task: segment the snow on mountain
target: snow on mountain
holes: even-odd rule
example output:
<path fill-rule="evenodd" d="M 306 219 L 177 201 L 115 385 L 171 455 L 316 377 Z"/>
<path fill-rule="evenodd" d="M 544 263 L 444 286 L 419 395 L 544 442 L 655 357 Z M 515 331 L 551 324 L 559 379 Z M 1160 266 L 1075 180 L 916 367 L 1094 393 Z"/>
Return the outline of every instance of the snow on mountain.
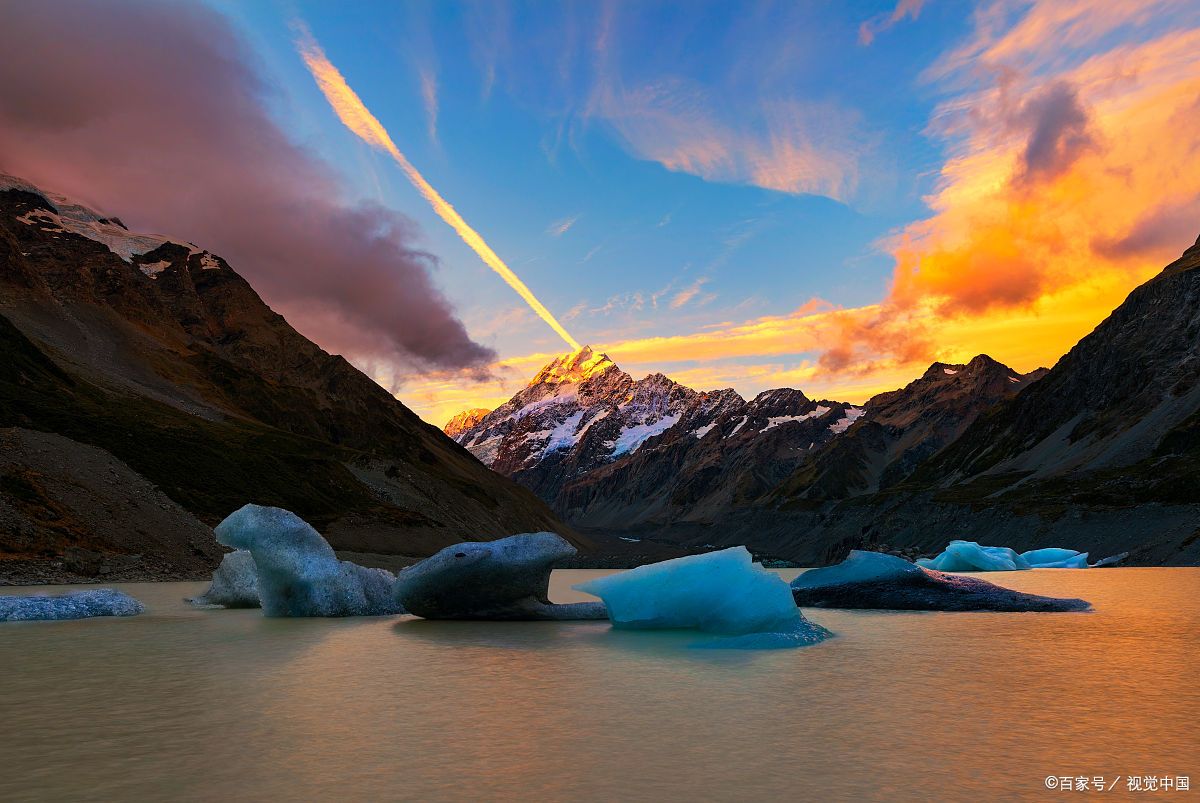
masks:
<path fill-rule="evenodd" d="M 648 448 L 666 448 L 685 434 L 697 442 L 716 430 L 715 441 L 730 439 L 729 449 L 744 450 L 751 439 L 770 437 L 773 444 L 781 431 L 785 441 L 794 436 L 800 440 L 786 447 L 796 453 L 828 440 L 840 417 L 855 416 L 847 405 L 834 402 L 815 403 L 798 390 L 785 388 L 766 391 L 748 401 L 731 389 L 699 393 L 657 372 L 636 381 L 605 355 L 586 347 L 551 361 L 526 386 L 503 405 L 490 412 L 475 410 L 458 414 L 443 430 L 491 468 L 517 480 L 548 500 L 553 500 L 563 485 L 607 465 L 630 458 Z M 814 421 L 813 431 L 800 425 Z"/>
<path fill-rule="evenodd" d="M 493 469 L 511 475 L 534 468 L 551 455 L 561 459 L 566 451 L 586 465 L 599 465 L 640 448 L 642 444 L 675 425 L 688 406 L 699 394 L 657 373 L 636 382 L 604 355 L 586 347 L 551 361 L 513 399 L 487 414 L 472 410 L 454 417 L 443 430 Z"/>
<path fill-rule="evenodd" d="M 17 190 L 37 195 L 46 200 L 53 209 L 36 208 L 15 219 L 20 223 L 39 227 L 42 232 L 76 234 L 103 244 L 127 262 L 131 262 L 134 256 L 150 252 L 167 243 L 175 243 L 189 249 L 190 253 L 202 253 L 196 246 L 160 235 L 131 233 L 118 218 L 108 218 L 87 207 L 57 194 L 47 192 L 17 177 L 0 173 L 0 191 Z M 145 266 L 142 271 L 151 277 L 156 273 Z M 220 268 L 219 264 L 210 256 L 212 268 Z"/>

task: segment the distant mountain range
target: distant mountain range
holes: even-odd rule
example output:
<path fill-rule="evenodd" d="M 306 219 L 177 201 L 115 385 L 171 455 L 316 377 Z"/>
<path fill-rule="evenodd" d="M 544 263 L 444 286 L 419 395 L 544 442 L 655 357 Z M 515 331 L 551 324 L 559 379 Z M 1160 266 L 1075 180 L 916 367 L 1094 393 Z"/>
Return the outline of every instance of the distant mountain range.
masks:
<path fill-rule="evenodd" d="M 220 556 L 209 527 L 245 502 L 283 506 L 310 520 L 341 551 L 421 556 L 460 540 L 498 537 L 522 531 L 554 529 L 586 547 L 592 542 L 564 525 L 537 496 L 484 466 L 340 357 L 328 355 L 275 314 L 221 257 L 188 243 L 128 231 L 122 223 L 10 176 L 0 176 L 0 508 L 0 578 L 52 579 L 96 572 L 118 576 L 188 576 L 206 572 Z"/>
<path fill-rule="evenodd" d="M 1094 551 L 1097 558 L 1126 551 L 1133 563 L 1200 563 L 1200 242 L 1142 287 L 1053 367 L 1022 375 L 983 354 L 962 365 L 935 363 L 915 382 L 856 405 L 808 398 L 798 389 L 770 390 L 747 402 L 731 389 L 700 393 L 657 373 L 635 381 L 604 355 L 587 348 L 553 361 L 510 401 L 493 411 L 473 410 L 455 417 L 445 431 L 488 466 L 530 488 L 580 531 L 608 532 L 694 546 L 747 544 L 761 551 L 807 563 L 835 561 L 854 547 L 936 551 L 952 538 L 965 537 L 1022 548 L 1056 545 Z"/>

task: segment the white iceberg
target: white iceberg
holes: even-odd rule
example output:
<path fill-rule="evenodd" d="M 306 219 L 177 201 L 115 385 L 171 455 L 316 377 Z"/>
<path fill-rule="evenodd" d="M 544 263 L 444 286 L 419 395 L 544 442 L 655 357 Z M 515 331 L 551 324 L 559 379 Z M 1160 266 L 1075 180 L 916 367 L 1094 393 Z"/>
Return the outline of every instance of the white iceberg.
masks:
<path fill-rule="evenodd" d="M 59 595 L 0 596 L 0 621 L 66 620 L 105 616 L 133 616 L 143 612 L 144 608 L 140 602 L 126 594 L 113 589 L 98 589 L 72 592 Z"/>
<path fill-rule="evenodd" d="M 1038 568 L 1087 568 L 1088 553 L 1081 553 L 1074 550 L 1059 548 L 1046 548 L 1020 553 L 1006 547 L 983 546 L 975 542 L 954 539 L 937 558 L 916 560 L 921 567 L 947 572 L 995 571 L 1011 571 Z"/>
<path fill-rule="evenodd" d="M 256 566 L 250 551 L 239 549 L 224 555 L 220 564 L 215 572 L 209 589 L 202 595 L 185 601 L 197 606 L 221 606 L 227 608 L 257 608 L 262 606 L 259 596 Z"/>
<path fill-rule="evenodd" d="M 264 615 L 275 617 L 327 617 L 384 615 L 404 612 L 391 595 L 395 576 L 386 570 L 369 568 L 338 560 L 332 548 L 319 533 L 294 513 L 282 509 L 248 504 L 231 514 L 215 528 L 216 540 L 228 546 L 249 551 L 255 564 L 258 588 Z"/>
<path fill-rule="evenodd" d="M 576 589 L 602 598 L 614 627 L 634 629 L 692 629 L 728 637 L 694 646 L 751 649 L 793 647 L 820 642 L 833 634 L 805 618 L 798 610 L 788 586 L 779 576 L 754 563 L 749 552 L 741 546 L 710 553 L 680 558 L 644 566 L 575 585 Z"/>

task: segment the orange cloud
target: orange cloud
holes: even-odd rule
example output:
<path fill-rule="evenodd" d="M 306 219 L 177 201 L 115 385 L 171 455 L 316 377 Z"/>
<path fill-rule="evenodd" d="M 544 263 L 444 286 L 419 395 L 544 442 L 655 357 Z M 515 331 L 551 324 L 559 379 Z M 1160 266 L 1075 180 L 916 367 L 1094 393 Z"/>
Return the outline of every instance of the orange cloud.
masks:
<path fill-rule="evenodd" d="M 934 118 L 952 150 L 934 194 L 926 200 L 935 214 L 900 231 L 883 245 L 897 260 L 891 290 L 873 317 L 856 320 L 837 347 L 826 351 L 825 365 L 838 368 L 884 356 L 904 362 L 915 346 L 906 330 L 894 344 L 880 343 L 878 327 L 896 319 L 917 325 L 916 336 L 927 343 L 945 345 L 948 331 L 986 332 L 1002 326 L 1008 336 L 992 355 L 1004 361 L 1009 353 L 1029 353 L 1048 365 L 1099 321 L 1132 289 L 1189 245 L 1200 231 L 1200 199 L 1200 172 L 1188 169 L 1200 144 L 1200 30 L 1174 31 L 1138 45 L 1124 45 L 1080 60 L 1075 66 L 1040 75 L 1022 75 L 1018 66 L 1044 62 L 1042 50 L 1058 50 L 1060 35 L 1072 41 L 1090 41 L 1112 28 L 1116 19 L 1131 19 L 1129 9 L 1113 9 L 1114 19 L 1083 19 L 1071 3 L 1035 3 L 1028 15 L 1006 37 L 984 30 L 973 50 L 992 62 L 998 77 L 993 84 L 946 102 Z M 1041 321 L 1068 322 L 1047 340 Z M 1006 65 L 1002 58 L 1020 53 L 1021 64 Z M 977 334 L 968 340 L 984 351 L 985 338 Z"/>
<path fill-rule="evenodd" d="M 932 215 L 902 228 L 881 244 L 897 263 L 890 287 L 879 303 L 846 309 L 815 301 L 792 313 L 723 324 L 692 333 L 597 344 L 631 373 L 668 368 L 672 376 L 700 388 L 733 386 L 746 395 L 774 386 L 798 386 L 810 395 L 856 402 L 911 380 L 935 359 L 958 363 L 984 352 L 1022 372 L 1053 363 L 1111 312 L 1133 288 L 1155 274 L 1200 235 L 1200 171 L 1193 169 L 1200 146 L 1200 27 L 1186 28 L 1084 54 L 1121 25 L 1137 25 L 1177 3 L 1090 4 L 1056 0 L 1031 3 L 1016 20 L 1005 17 L 1011 7 L 989 6 L 979 15 L 975 36 L 930 73 L 959 91 L 937 109 L 929 132 L 945 139 L 948 155 L 928 204 Z M 710 144 L 692 153 L 691 168 L 720 164 L 720 147 Z"/>

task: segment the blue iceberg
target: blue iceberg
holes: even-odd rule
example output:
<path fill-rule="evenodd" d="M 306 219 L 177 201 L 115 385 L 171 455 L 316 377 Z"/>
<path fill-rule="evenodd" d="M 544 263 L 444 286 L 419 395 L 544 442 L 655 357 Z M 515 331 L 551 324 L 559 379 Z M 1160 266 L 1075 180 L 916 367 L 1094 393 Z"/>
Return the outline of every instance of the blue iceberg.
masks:
<path fill-rule="evenodd" d="M 250 551 L 239 549 L 224 555 L 220 564 L 215 572 L 209 589 L 201 596 L 185 600 L 199 607 L 218 606 L 229 608 L 257 608 L 262 606 L 259 596 L 256 566 Z"/>
<path fill-rule="evenodd" d="M 787 585 L 779 576 L 753 563 L 750 553 L 742 546 L 706 554 L 685 557 L 652 564 L 575 585 L 575 589 L 602 598 L 614 627 L 633 629 L 692 629 L 727 637 L 697 644 L 693 646 L 744 649 L 795 647 L 821 642 L 833 634 L 805 618 L 798 610 Z"/>
<path fill-rule="evenodd" d="M 59 595 L 0 596 L 0 621 L 67 620 L 106 616 L 131 616 L 143 613 L 144 607 L 140 602 L 126 594 L 112 588 L 71 592 Z"/>
<path fill-rule="evenodd" d="M 1089 568 L 1088 560 L 1089 553 L 1062 548 L 1055 548 L 1051 547 L 1024 552 L 1020 556 L 1033 568 Z"/>
<path fill-rule="evenodd" d="M 918 559 L 917 564 L 925 568 L 946 572 L 1001 571 L 1026 570 L 1036 568 L 1088 568 L 1088 554 L 1061 548 L 1046 548 L 1020 553 L 1006 547 L 982 546 L 974 541 L 953 540 L 941 554 L 932 559 Z"/>
<path fill-rule="evenodd" d="M 231 514 L 215 528 L 216 539 L 227 546 L 250 551 L 256 570 L 258 591 L 264 615 L 274 617 L 332 617 L 381 615 L 403 613 L 402 608 L 393 600 L 392 587 L 396 576 L 386 570 L 363 567 L 337 558 L 329 543 L 298 515 L 284 509 L 248 504 Z"/>
<path fill-rule="evenodd" d="M 841 564 L 805 571 L 792 582 L 791 589 L 796 604 L 803 607 L 859 609 L 938 611 L 994 611 L 1003 612 L 1034 611 L 1043 612 L 1082 611 L 1090 608 L 1089 602 L 1079 599 L 1045 597 L 1008 589 L 979 578 L 959 576 L 921 567 L 896 556 L 855 550 Z"/>

